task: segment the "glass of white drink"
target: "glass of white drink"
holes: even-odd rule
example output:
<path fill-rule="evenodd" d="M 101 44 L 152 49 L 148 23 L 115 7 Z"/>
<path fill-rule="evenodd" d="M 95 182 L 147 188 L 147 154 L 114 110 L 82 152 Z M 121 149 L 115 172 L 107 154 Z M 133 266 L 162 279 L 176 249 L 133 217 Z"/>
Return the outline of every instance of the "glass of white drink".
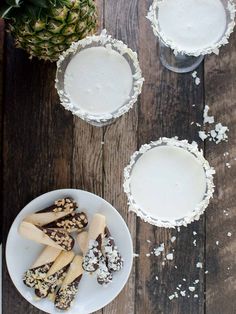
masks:
<path fill-rule="evenodd" d="M 112 38 L 104 30 L 99 36 L 91 36 L 72 44 L 68 50 L 62 54 L 57 64 L 56 86 L 60 99 L 62 105 L 76 115 L 91 124 L 97 126 L 103 126 L 112 123 L 116 119 L 131 109 L 141 91 L 143 80 L 139 64 L 136 53 L 129 48 L 122 42 Z"/>
<path fill-rule="evenodd" d="M 181 141 L 176 138 L 160 138 L 159 140 L 144 145 L 131 156 L 130 163 L 124 170 L 124 190 L 127 195 L 130 210 L 134 212 L 145 221 L 160 227 L 172 228 L 178 226 L 186 225 L 199 218 L 209 204 L 209 200 L 213 196 L 214 188 L 213 179 L 214 169 L 210 167 L 208 162 L 204 157 L 201 150 L 200 152 L 196 143 L 189 144 L 186 139 Z"/>
<path fill-rule="evenodd" d="M 147 17 L 151 22 L 152 28 L 155 35 L 158 36 L 160 44 L 160 58 L 163 65 L 170 70 L 179 73 L 185 73 L 194 70 L 201 62 L 206 54 L 214 53 L 218 54 L 220 47 L 228 43 L 228 39 L 233 30 L 235 24 L 234 20 L 235 16 L 235 5 L 233 0 L 154 0 L 149 10 Z"/>

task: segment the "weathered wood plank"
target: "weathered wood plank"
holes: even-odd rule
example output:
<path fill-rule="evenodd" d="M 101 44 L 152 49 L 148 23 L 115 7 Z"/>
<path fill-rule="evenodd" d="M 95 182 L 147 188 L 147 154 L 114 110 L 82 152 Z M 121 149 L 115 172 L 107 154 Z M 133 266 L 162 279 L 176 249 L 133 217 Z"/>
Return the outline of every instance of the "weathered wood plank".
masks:
<path fill-rule="evenodd" d="M 220 55 L 207 58 L 205 64 L 206 102 L 210 107 L 216 121 L 228 126 L 230 130 L 228 143 L 220 143 L 217 145 L 214 143 L 206 142 L 206 155 L 216 170 L 215 180 L 216 190 L 214 199 L 210 207 L 207 212 L 206 229 L 206 269 L 210 272 L 206 276 L 206 313 L 223 314 L 231 314 L 236 312 L 235 288 L 236 286 L 236 261 L 235 257 L 236 247 L 236 211 L 235 196 L 236 174 L 236 93 L 235 85 L 236 69 L 236 36 L 234 32 L 229 44 L 220 50 Z M 229 170 L 226 165 L 227 161 L 232 166 Z M 228 232 L 232 233 L 231 237 L 226 236 Z M 219 246 L 216 245 L 216 241 L 219 241 Z M 224 156 L 227 151 L 228 155 Z"/>
<path fill-rule="evenodd" d="M 195 266 L 199 259 L 204 260 L 204 218 L 198 222 L 191 225 L 187 228 L 182 228 L 180 233 L 173 230 L 168 230 L 153 227 L 139 220 L 137 222 L 137 250 L 140 254 L 136 267 L 136 313 L 203 313 L 204 309 L 204 275 Z M 202 119 L 203 97 L 203 84 L 196 86 L 190 73 L 185 75 L 175 74 L 163 68 L 160 64 L 158 53 L 158 43 L 152 32 L 150 24 L 145 17 L 151 1 L 139 1 L 139 9 L 139 54 L 142 68 L 144 72 L 145 82 L 139 109 L 138 138 L 139 145 L 157 139 L 161 136 L 178 136 L 179 138 L 199 141 L 196 127 L 190 125 L 192 120 L 201 123 Z M 200 279 L 200 284 L 196 291 L 200 298 L 194 299 L 193 294 L 188 298 L 180 297 L 171 301 L 167 298 L 175 292 L 178 284 L 182 284 L 181 290 L 186 290 L 186 295 L 190 294 L 187 287 L 196 279 Z M 162 257 L 151 256 L 146 257 L 153 247 L 165 242 L 166 254 L 174 247 L 174 261 L 164 261 Z M 193 229 L 198 233 L 197 247 L 193 245 L 194 238 L 192 234 Z M 172 245 L 170 239 L 174 234 L 178 239 Z M 202 65 L 198 70 L 198 76 L 202 79 Z M 185 283 L 182 279 L 187 278 Z M 146 240 L 151 241 L 150 245 Z M 196 107 L 191 106 L 196 103 Z"/>
<path fill-rule="evenodd" d="M 130 155 L 137 147 L 137 118 L 138 106 L 136 105 L 130 112 L 119 119 L 112 125 L 104 128 L 104 198 L 110 202 L 120 213 L 127 222 L 134 241 L 134 251 L 135 245 L 136 217 L 127 214 L 127 201 L 123 191 L 123 170 L 128 162 Z M 110 0 L 105 2 L 105 17 L 104 24 L 109 33 L 115 37 L 127 43 L 129 47 L 136 51 L 138 47 L 138 22 L 137 9 L 138 1 L 127 1 L 123 0 L 115 2 Z M 106 314 L 116 314 L 121 313 L 130 314 L 135 313 L 135 264 L 128 282 L 120 294 L 111 304 L 104 308 L 103 312 Z"/>
<path fill-rule="evenodd" d="M 34 60 L 30 61 L 24 52 L 13 48 L 12 42 L 8 36 L 6 43 L 6 61 L 4 111 L 4 171 L 3 175 L 4 211 L 3 228 L 4 240 L 6 240 L 8 230 L 18 212 L 31 200 L 42 193 L 55 189 L 68 187 L 71 183 L 71 174 L 72 136 L 72 116 L 59 105 L 57 94 L 54 88 L 55 65 Z M 28 304 L 15 290 L 5 268 L 3 284 L 3 313 L 41 313 Z"/>

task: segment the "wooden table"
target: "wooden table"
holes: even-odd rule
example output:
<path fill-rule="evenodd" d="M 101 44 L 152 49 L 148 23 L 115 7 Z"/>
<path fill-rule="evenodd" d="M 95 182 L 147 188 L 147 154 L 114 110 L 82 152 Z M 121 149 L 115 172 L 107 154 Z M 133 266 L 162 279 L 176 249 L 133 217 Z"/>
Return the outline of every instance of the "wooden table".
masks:
<path fill-rule="evenodd" d="M 116 207 L 128 224 L 133 240 L 135 253 L 140 255 L 134 259 L 133 271 L 127 284 L 116 300 L 97 313 L 112 314 L 160 314 L 189 314 L 198 313 L 221 314 L 236 314 L 236 300 L 235 296 L 236 284 L 236 198 L 235 194 L 236 174 L 236 32 L 231 38 L 229 44 L 220 51 L 220 55 L 207 57 L 197 70 L 201 83 L 197 87 L 191 74 L 177 75 L 163 68 L 160 63 L 158 55 L 158 41 L 154 36 L 149 22 L 145 17 L 151 1 L 99 0 L 101 28 L 106 28 L 110 34 L 123 41 L 139 53 L 139 58 L 145 81 L 141 97 L 134 109 L 110 126 L 102 128 L 93 127 L 79 119 L 75 118 L 60 105 L 54 85 L 55 65 L 29 59 L 23 51 L 14 49 L 10 37 L 6 34 L 1 57 L 2 83 L 3 91 L 0 95 L 2 101 L 3 141 L 3 238 L 5 243 L 9 228 L 17 214 L 29 201 L 43 193 L 54 189 L 71 187 L 84 189 L 100 195 Z M 128 213 L 127 202 L 122 186 L 123 169 L 128 162 L 131 154 L 142 144 L 156 139 L 162 136 L 173 137 L 197 141 L 204 150 L 206 158 L 216 169 L 215 182 L 216 186 L 215 197 L 205 214 L 199 221 L 177 231 L 158 228 L 143 222 L 132 213 Z M 198 136 L 198 128 L 192 121 L 202 124 L 204 104 L 208 104 L 217 121 L 227 125 L 230 130 L 228 143 L 215 144 L 208 141 L 203 143 Z M 42 313 L 25 301 L 15 289 L 4 265 L 3 276 L 3 314 L 31 314 Z M 163 257 L 147 257 L 146 253 L 164 241 L 167 251 L 174 247 L 174 260 L 163 263 Z M 169 299 L 179 284 L 182 284 L 181 290 L 186 290 L 186 296 Z M 187 289 L 198 279 L 196 290 L 192 293 Z M 1 23 L 1 46 L 3 47 L 3 23 Z M 195 267 L 198 261 L 203 263 L 203 269 Z M 172 236 L 178 237 L 174 243 L 169 242 Z M 226 161 L 231 164 L 230 170 L 226 166 Z M 232 236 L 228 237 L 227 232 L 232 232 Z M 196 238 L 196 246 L 192 243 Z M 198 232 L 194 237 L 193 231 Z M 223 156 L 226 151 L 229 155 Z"/>

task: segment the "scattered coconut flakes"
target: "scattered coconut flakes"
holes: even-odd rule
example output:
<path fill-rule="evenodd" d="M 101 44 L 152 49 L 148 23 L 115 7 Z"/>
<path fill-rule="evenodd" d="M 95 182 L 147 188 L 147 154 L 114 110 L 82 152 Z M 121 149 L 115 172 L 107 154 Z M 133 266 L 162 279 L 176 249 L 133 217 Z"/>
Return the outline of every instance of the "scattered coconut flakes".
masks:
<path fill-rule="evenodd" d="M 195 124 L 194 123 L 193 120 L 190 124 L 191 125 Z"/>
<path fill-rule="evenodd" d="M 149 239 L 145 241 L 148 243 L 152 243 L 151 242 Z"/>
<path fill-rule="evenodd" d="M 219 245 L 219 241 L 216 241 L 216 245 Z"/>
<path fill-rule="evenodd" d="M 232 235 L 231 231 L 230 233 L 229 231 L 227 234 L 228 237 L 231 237 Z"/>
<path fill-rule="evenodd" d="M 197 233 L 196 231 L 193 231 L 193 234 L 194 236 L 198 234 Z"/>
<path fill-rule="evenodd" d="M 199 283 L 199 279 L 197 279 L 194 281 L 194 285 L 195 284 Z"/>
<path fill-rule="evenodd" d="M 199 131 L 198 133 L 201 140 L 203 141 L 208 138 L 208 136 L 205 131 Z"/>
<path fill-rule="evenodd" d="M 188 289 L 192 292 L 195 291 L 195 287 L 194 286 L 190 286 Z"/>
<path fill-rule="evenodd" d="M 202 262 L 198 262 L 196 265 L 197 268 L 202 268 L 203 265 Z"/>
<path fill-rule="evenodd" d="M 173 294 L 169 296 L 170 301 L 171 300 L 175 298 L 175 295 Z"/>
<path fill-rule="evenodd" d="M 158 276 L 155 276 L 155 278 L 158 282 L 159 277 L 158 279 Z"/>
<path fill-rule="evenodd" d="M 176 292 L 174 292 L 175 298 L 178 298 L 178 293 Z"/>
<path fill-rule="evenodd" d="M 203 118 L 204 118 L 203 122 L 204 124 L 208 123 L 210 124 L 214 123 L 214 116 L 209 116 L 208 114 L 210 107 L 206 105 L 205 105 L 204 109 Z"/>
<path fill-rule="evenodd" d="M 178 287 L 182 287 L 182 284 L 179 284 Z"/>
<path fill-rule="evenodd" d="M 177 269 L 177 268 L 176 264 L 174 267 Z"/>
<path fill-rule="evenodd" d="M 185 291 L 180 291 L 180 293 L 182 296 L 186 296 L 186 291 L 184 290 Z"/>
<path fill-rule="evenodd" d="M 217 145 L 219 143 L 222 141 L 227 141 L 228 139 L 228 135 L 225 133 L 229 131 L 229 128 L 228 127 L 223 125 L 220 123 L 218 123 L 217 125 L 216 123 L 215 130 L 217 134 L 213 139 Z"/>
<path fill-rule="evenodd" d="M 194 294 L 194 298 L 198 298 L 198 294 Z"/>
<path fill-rule="evenodd" d="M 196 126 L 201 127 L 201 124 L 196 122 Z"/>
<path fill-rule="evenodd" d="M 173 260 L 173 253 L 170 253 L 166 255 L 166 259 L 169 260 Z"/>
<path fill-rule="evenodd" d="M 163 267 L 165 264 L 164 260 L 162 263 Z"/>
<path fill-rule="evenodd" d="M 224 156 L 228 156 L 229 154 L 229 152 L 226 152 L 222 155 Z"/>
<path fill-rule="evenodd" d="M 180 227 L 178 225 L 177 230 L 179 233 L 180 231 Z"/>
<path fill-rule="evenodd" d="M 151 257 L 149 256 L 152 254 L 148 253 L 146 255 L 147 257 Z"/>
<path fill-rule="evenodd" d="M 174 237 L 170 237 L 172 238 L 170 239 L 172 243 L 175 242 L 176 238 L 176 236 L 172 236 Z"/>
<path fill-rule="evenodd" d="M 197 71 L 193 71 L 195 72 L 191 72 L 193 73 L 191 74 L 193 78 L 196 78 L 197 76 Z"/>
<path fill-rule="evenodd" d="M 184 281 L 186 281 L 186 278 L 181 279 Z"/>
<path fill-rule="evenodd" d="M 196 77 L 195 80 L 195 84 L 198 85 L 199 85 L 201 81 L 199 77 Z"/>
<path fill-rule="evenodd" d="M 231 168 L 231 164 L 227 162 L 226 164 L 225 164 L 227 168 Z"/>
<path fill-rule="evenodd" d="M 196 238 L 193 242 L 194 246 L 196 246 Z"/>
<path fill-rule="evenodd" d="M 197 105 L 193 104 L 192 103 L 192 107 L 195 107 Z"/>
<path fill-rule="evenodd" d="M 139 254 L 133 253 L 133 257 L 136 258 L 134 257 L 139 257 Z"/>
<path fill-rule="evenodd" d="M 104 141 L 101 141 L 101 145 L 104 145 Z"/>
<path fill-rule="evenodd" d="M 205 274 L 208 274 L 210 272 L 207 270 L 206 269 Z"/>
<path fill-rule="evenodd" d="M 159 256 L 161 253 L 162 252 L 164 251 L 164 243 L 160 244 L 160 246 L 156 248 L 153 249 L 153 252 L 155 256 Z"/>

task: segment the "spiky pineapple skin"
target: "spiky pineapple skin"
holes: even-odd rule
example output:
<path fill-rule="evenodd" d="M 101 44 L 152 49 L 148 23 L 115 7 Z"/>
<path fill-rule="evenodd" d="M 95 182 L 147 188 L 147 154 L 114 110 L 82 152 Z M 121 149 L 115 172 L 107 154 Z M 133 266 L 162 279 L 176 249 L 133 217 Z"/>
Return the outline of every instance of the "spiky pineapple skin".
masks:
<path fill-rule="evenodd" d="M 9 29 L 15 39 L 16 47 L 24 49 L 29 53 L 31 58 L 35 57 L 53 62 L 58 60 L 60 54 L 69 47 L 71 43 L 79 40 L 96 31 L 97 25 L 97 14 L 95 0 L 68 0 L 65 6 L 53 7 L 49 9 L 47 15 L 38 19 L 25 15 L 19 19 L 8 23 Z"/>

